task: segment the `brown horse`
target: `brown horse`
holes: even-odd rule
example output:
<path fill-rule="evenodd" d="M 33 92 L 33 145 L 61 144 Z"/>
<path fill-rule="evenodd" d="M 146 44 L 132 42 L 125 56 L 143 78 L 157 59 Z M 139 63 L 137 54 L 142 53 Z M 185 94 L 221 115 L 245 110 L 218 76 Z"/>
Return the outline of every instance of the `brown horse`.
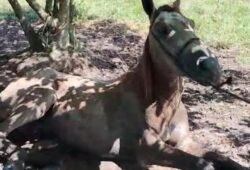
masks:
<path fill-rule="evenodd" d="M 178 0 L 172 5 L 164 5 L 157 9 L 153 6 L 153 1 L 142 1 L 145 12 L 149 15 L 151 25 L 148 37 L 145 44 L 144 53 L 135 69 L 118 79 L 106 82 L 63 74 L 49 68 L 43 69 L 12 82 L 0 95 L 1 121 L 0 128 L 12 142 L 20 145 L 27 141 L 49 139 L 54 139 L 76 150 L 89 153 L 102 158 L 113 158 L 117 160 L 133 160 L 143 165 L 158 165 L 166 167 L 173 167 L 186 170 L 211 170 L 216 169 L 237 170 L 245 169 L 231 160 L 215 154 L 201 153 L 196 156 L 184 151 L 187 147 L 187 141 L 189 128 L 186 110 L 181 100 L 183 87 L 182 74 L 187 76 L 203 85 L 219 85 L 221 74 L 219 65 L 217 60 L 211 52 L 203 46 L 193 30 L 191 21 L 180 13 L 180 4 Z"/>

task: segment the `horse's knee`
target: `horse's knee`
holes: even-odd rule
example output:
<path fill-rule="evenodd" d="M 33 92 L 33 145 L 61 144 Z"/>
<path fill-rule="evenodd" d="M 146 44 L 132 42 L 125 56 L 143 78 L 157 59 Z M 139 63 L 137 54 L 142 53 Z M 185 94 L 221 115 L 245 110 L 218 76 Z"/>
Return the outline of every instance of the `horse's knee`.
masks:
<path fill-rule="evenodd" d="M 170 144 L 175 146 L 179 143 L 181 142 L 188 136 L 189 130 L 188 118 L 186 109 L 183 104 L 184 103 L 181 103 L 175 113 L 173 117 L 167 126 L 164 133 L 163 138 L 165 138 L 165 141 Z"/>
<path fill-rule="evenodd" d="M 177 146 L 184 141 L 188 134 L 188 129 L 185 125 L 181 124 L 173 124 L 171 125 L 170 126 L 170 137 L 168 141 L 167 142 L 174 146 Z"/>

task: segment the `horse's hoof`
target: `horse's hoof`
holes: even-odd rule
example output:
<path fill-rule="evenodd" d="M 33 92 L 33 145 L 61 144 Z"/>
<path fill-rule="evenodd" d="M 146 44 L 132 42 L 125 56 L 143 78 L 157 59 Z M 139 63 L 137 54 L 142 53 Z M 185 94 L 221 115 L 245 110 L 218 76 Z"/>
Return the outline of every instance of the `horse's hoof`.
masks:
<path fill-rule="evenodd" d="M 209 161 L 213 162 L 214 167 L 219 170 L 249 170 L 249 168 L 244 167 L 238 163 L 233 160 L 218 153 L 214 152 L 209 152 L 204 155 L 204 160 L 205 158 L 208 162 Z"/>

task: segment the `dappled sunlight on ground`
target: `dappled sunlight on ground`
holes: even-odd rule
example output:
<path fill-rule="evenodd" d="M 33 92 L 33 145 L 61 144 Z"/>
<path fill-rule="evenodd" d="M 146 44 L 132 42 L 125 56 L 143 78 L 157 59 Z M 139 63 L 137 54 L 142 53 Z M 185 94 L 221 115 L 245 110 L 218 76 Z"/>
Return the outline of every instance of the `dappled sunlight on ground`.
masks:
<path fill-rule="evenodd" d="M 19 50 L 21 50 L 28 47 L 28 43 L 25 38 L 24 33 L 21 29 L 21 27 L 19 23 L 14 20 L 1 20 L 0 23 L 0 56 L 4 55 L 5 54 L 10 54 Z"/>

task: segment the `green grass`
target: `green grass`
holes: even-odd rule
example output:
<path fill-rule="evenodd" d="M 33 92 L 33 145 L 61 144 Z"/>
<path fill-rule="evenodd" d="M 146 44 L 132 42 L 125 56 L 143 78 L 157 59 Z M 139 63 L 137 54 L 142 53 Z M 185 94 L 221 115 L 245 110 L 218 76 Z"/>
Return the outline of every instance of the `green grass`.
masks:
<path fill-rule="evenodd" d="M 243 49 L 243 47 L 239 53 L 239 55 L 236 59 L 237 62 L 244 66 L 250 66 L 250 48 L 247 48 Z"/>
<path fill-rule="evenodd" d="M 7 0 L 1 0 L 0 3 L 0 20 L 3 19 L 14 19 L 15 17 L 12 9 L 10 5 Z M 26 2 L 25 0 L 18 0 L 18 1 L 21 5 L 24 11 L 26 16 L 31 20 L 33 20 L 37 19 L 37 15 L 34 13 Z M 44 1 L 46 0 L 38 0 L 40 1 L 42 5 L 44 5 Z"/>
<path fill-rule="evenodd" d="M 182 10 L 185 15 L 195 21 L 197 34 L 209 45 L 216 48 L 235 48 L 239 49 L 238 61 L 243 64 L 250 64 L 250 58 L 249 54 L 250 44 L 250 4 L 249 0 L 204 0 L 200 1 L 196 0 L 182 0 Z M 80 22 L 92 19 L 112 19 L 120 22 L 131 23 L 141 29 L 146 29 L 148 24 L 148 19 L 145 13 L 143 12 L 140 0 L 75 0 L 78 11 L 78 16 L 77 20 Z M 0 19 L 7 16 L 10 16 L 11 10 L 9 4 L 5 1 L 0 1 Z M 154 0 L 159 5 L 172 2 L 171 0 Z M 25 9 L 29 12 L 29 8 L 25 4 Z M 32 18 L 34 14 L 27 12 Z M 44 2 L 46 0 L 39 0 L 40 2 Z M 19 0 L 24 4 L 24 0 Z"/>

